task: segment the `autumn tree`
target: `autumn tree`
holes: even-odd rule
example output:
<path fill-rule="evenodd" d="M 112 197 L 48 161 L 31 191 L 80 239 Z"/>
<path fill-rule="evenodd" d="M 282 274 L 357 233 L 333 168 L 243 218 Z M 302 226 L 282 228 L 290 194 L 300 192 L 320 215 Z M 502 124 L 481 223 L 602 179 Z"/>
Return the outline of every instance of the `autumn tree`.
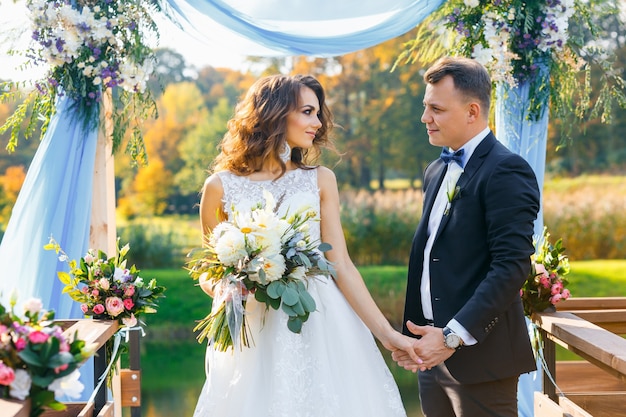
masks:
<path fill-rule="evenodd" d="M 24 166 L 11 166 L 7 168 L 4 175 L 0 177 L 0 220 L 1 228 L 3 231 L 8 223 L 14 205 L 17 199 L 20 190 L 24 182 L 26 175 Z"/>
<path fill-rule="evenodd" d="M 232 115 L 233 109 L 228 98 L 224 97 L 195 128 L 188 133 L 180 144 L 178 150 L 184 162 L 184 167 L 175 175 L 175 182 L 182 194 L 190 194 L 197 197 L 202 185 L 208 174 L 210 165 L 219 152 L 218 146 L 227 130 L 227 123 Z"/>
<path fill-rule="evenodd" d="M 148 166 L 152 165 L 152 159 L 157 160 L 164 170 L 169 173 L 168 183 L 163 188 L 168 190 L 170 198 L 174 199 L 181 193 L 173 184 L 172 176 L 182 169 L 185 164 L 178 151 L 179 145 L 187 133 L 195 128 L 201 121 L 205 120 L 208 114 L 200 91 L 194 82 L 183 82 L 168 85 L 162 97 L 157 100 L 157 106 L 159 110 L 159 118 L 146 124 L 144 132 L 144 140 L 148 157 Z M 134 184 L 137 176 L 143 167 L 135 167 L 127 160 L 119 158 L 122 162 L 115 165 L 118 182 L 118 195 L 122 198 L 130 198 L 136 191 Z"/>
<path fill-rule="evenodd" d="M 132 217 L 138 215 L 158 216 L 163 214 L 167 208 L 169 199 L 172 194 L 173 178 L 172 172 L 167 170 L 164 163 L 157 157 L 152 157 L 149 164 L 138 168 L 138 171 L 131 184 L 130 190 L 122 197 L 118 200 L 118 211 L 125 217 Z"/>
<path fill-rule="evenodd" d="M 336 132 L 338 147 L 343 155 L 341 163 L 335 168 L 340 182 L 356 188 L 370 188 L 372 180 L 376 179 L 378 187 L 384 188 L 387 177 L 395 176 L 413 179 L 421 177 L 421 173 L 428 162 L 436 157 L 437 153 L 429 143 L 420 119 L 423 108 L 422 104 L 424 89 L 420 67 L 414 66 L 399 67 L 392 71 L 392 67 L 404 41 L 413 35 L 409 34 L 367 49 L 338 57 L 325 64 L 325 69 L 332 69 L 333 76 L 326 83 L 329 101 L 339 127 Z"/>
<path fill-rule="evenodd" d="M 230 106 L 234 106 L 248 89 L 256 79 L 253 75 L 226 68 L 215 68 L 208 66 L 199 71 L 195 82 L 201 92 L 205 102 L 206 107 L 210 110 L 219 103 L 221 99 L 226 99 Z"/>

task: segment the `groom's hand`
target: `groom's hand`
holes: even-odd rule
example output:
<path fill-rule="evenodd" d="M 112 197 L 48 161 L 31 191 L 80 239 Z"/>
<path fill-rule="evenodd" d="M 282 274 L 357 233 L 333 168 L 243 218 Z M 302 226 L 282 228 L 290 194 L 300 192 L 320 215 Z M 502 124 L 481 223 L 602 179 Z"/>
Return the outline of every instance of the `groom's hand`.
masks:
<path fill-rule="evenodd" d="M 450 357 L 455 351 L 446 347 L 443 342 L 443 329 L 430 326 L 419 326 L 407 320 L 407 329 L 412 333 L 422 337 L 414 342 L 416 354 L 420 357 L 423 362 L 418 370 L 424 371 L 440 364 Z M 405 357 L 398 356 L 399 361 L 394 358 L 398 364 L 406 369 L 412 369 L 411 364 L 407 361 Z"/>

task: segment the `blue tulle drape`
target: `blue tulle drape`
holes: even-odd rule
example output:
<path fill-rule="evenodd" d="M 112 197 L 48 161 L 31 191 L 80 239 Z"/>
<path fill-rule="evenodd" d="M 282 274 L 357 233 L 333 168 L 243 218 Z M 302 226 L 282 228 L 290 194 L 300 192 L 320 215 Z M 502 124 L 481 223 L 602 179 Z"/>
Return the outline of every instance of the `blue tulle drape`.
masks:
<path fill-rule="evenodd" d="M 534 170 L 541 192 L 544 180 L 548 126 L 549 115 L 547 99 L 542 102 L 541 111 L 536 115 L 531 115 L 529 111 L 530 101 L 539 97 L 531 90 L 532 81 L 525 81 L 514 88 L 504 85 L 499 85 L 497 89 L 496 110 L 495 114 L 496 134 L 499 140 L 514 152 L 524 157 Z M 520 417 L 532 417 L 534 413 L 534 391 L 542 391 L 542 376 L 541 372 L 537 371 L 521 375 L 518 384 L 518 409 Z M 538 76 L 542 89 L 541 96 L 547 98 L 547 88 L 549 88 L 549 71 L 546 65 L 541 65 Z M 542 204 L 534 228 L 535 239 L 541 237 L 543 233 L 543 202 Z M 529 333 L 532 333 L 532 326 L 528 318 Z M 541 361 L 537 360 L 537 367 L 541 371 Z"/>
<path fill-rule="evenodd" d="M 63 286 L 57 276 L 57 271 L 68 270 L 67 264 L 59 261 L 54 251 L 47 251 L 43 248 L 51 235 L 60 243 L 66 253 L 73 259 L 78 259 L 86 253 L 89 239 L 93 175 L 98 128 L 84 130 L 81 123 L 73 115 L 72 101 L 62 96 L 57 103 L 56 112 L 28 170 L 25 180 L 14 207 L 0 246 L 0 264 L 2 268 L 0 283 L 1 302 L 8 307 L 11 292 L 17 291 L 18 299 L 16 312 L 22 315 L 21 304 L 31 297 L 40 298 L 46 310 L 54 310 L 57 318 L 84 318 L 78 303 L 62 292 Z M 93 366 L 82 366 L 81 371 L 81 380 L 85 386 L 84 395 L 88 395 L 93 385 Z"/>
<path fill-rule="evenodd" d="M 81 123 L 74 118 L 70 99 L 63 96 L 58 101 L 55 114 L 29 168 L 0 246 L 0 261 L 3 271 L 0 287 L 3 303 L 7 305 L 11 290 L 17 290 L 20 302 L 31 297 L 41 298 L 46 309 L 55 310 L 57 318 L 83 318 L 79 305 L 68 296 L 62 294 L 63 285 L 55 273 L 60 270 L 68 270 L 67 265 L 59 261 L 55 252 L 42 249 L 52 235 L 58 241 L 67 254 L 74 259 L 78 259 L 86 253 L 89 237 L 93 174 L 97 135 L 97 128 L 85 131 Z"/>
<path fill-rule="evenodd" d="M 531 91 L 531 86 L 536 86 L 530 79 L 513 88 L 507 85 L 498 85 L 496 97 L 495 125 L 497 138 L 512 151 L 524 157 L 534 170 L 542 195 L 542 189 L 544 181 L 546 154 L 549 113 L 548 106 L 549 68 L 545 65 L 540 65 L 537 77 L 540 77 L 542 103 L 541 112 L 531 115 L 529 111 L 531 100 L 538 100 L 538 95 L 536 91 Z M 536 237 L 541 237 L 543 233 L 543 203 L 535 223 L 534 232 Z"/>
<path fill-rule="evenodd" d="M 282 54 L 287 55 L 336 56 L 366 48 L 403 34 L 413 29 L 427 16 L 438 8 L 446 0 L 388 0 L 383 2 L 378 0 L 322 0 L 314 2 L 273 0 L 260 1 L 230 0 L 168 0 L 169 5 L 184 22 L 186 31 L 194 30 L 203 37 L 211 38 L 217 25 L 227 28 L 232 33 L 245 38 L 262 48 L 247 47 L 241 54 L 257 56 Z M 230 45 L 229 39 L 220 35 L 219 43 Z M 211 53 L 210 49 L 197 53 Z"/>

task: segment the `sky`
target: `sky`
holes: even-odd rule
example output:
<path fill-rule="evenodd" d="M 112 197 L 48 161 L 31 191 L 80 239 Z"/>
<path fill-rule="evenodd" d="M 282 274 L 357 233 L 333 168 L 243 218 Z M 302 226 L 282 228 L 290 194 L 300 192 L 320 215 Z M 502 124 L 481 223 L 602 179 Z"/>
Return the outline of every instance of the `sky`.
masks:
<path fill-rule="evenodd" d="M 226 29 L 218 28 L 212 29 L 210 37 L 197 33 L 193 34 L 185 33 L 173 23 L 164 17 L 157 19 L 160 35 L 158 47 L 166 47 L 175 50 L 183 55 L 188 65 L 197 68 L 201 68 L 208 65 L 215 67 L 227 67 L 235 69 L 242 69 L 247 55 L 239 51 L 251 52 L 255 50 L 255 46 L 241 39 L 233 38 L 232 34 L 225 35 Z M 27 30 L 29 23 L 23 1 L 16 4 L 11 0 L 0 0 L 0 79 L 20 80 L 25 79 L 39 79 L 46 71 L 43 67 L 36 70 L 19 70 L 19 66 L 24 63 L 24 57 L 6 55 L 10 49 L 23 49 L 28 43 L 30 34 Z M 219 40 L 226 36 L 229 40 L 228 46 Z M 232 42 L 241 42 L 238 45 Z M 263 50 L 259 47 L 259 51 Z"/>

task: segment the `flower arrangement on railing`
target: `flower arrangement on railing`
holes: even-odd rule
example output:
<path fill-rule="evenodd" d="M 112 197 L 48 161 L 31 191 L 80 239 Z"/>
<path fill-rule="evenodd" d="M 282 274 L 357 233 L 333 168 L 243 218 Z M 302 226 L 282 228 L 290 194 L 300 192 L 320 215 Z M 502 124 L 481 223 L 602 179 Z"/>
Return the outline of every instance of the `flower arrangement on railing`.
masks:
<path fill-rule="evenodd" d="M 536 251 L 532 258 L 531 271 L 520 292 L 522 299 L 525 315 L 530 316 L 536 312 L 540 312 L 552 309 L 562 300 L 566 300 L 571 296 L 570 292 L 566 287 L 568 282 L 565 277 L 570 271 L 569 259 L 565 254 L 565 249 L 562 245 L 562 239 L 558 239 L 554 245 L 549 241 L 550 235 L 545 227 L 542 236 L 535 244 Z"/>
<path fill-rule="evenodd" d="M 248 296 L 253 296 L 257 301 L 266 305 L 266 309 L 280 310 L 288 316 L 287 327 L 291 332 L 300 333 L 302 327 L 316 307 L 315 299 L 307 292 L 307 278 L 321 274 L 330 275 L 334 274 L 333 266 L 325 259 L 322 253 L 331 249 L 330 245 L 313 239 L 309 233 L 308 222 L 318 214 L 306 204 L 280 217 L 276 212 L 277 204 L 271 193 L 264 191 L 265 206 L 257 205 L 248 211 L 234 212 L 232 221 L 220 222 L 207 237 L 205 247 L 192 250 L 187 268 L 191 277 L 205 285 L 211 285 L 215 293 L 211 313 L 199 322 L 194 331 L 200 331 L 197 341 L 202 342 L 206 337 L 218 352 L 250 345 L 246 321 L 245 308 Z"/>
<path fill-rule="evenodd" d="M 22 400 L 31 399 L 31 417 L 40 416 L 46 409 L 63 410 L 66 406 L 55 399 L 61 397 L 78 398 L 85 387 L 79 380 L 78 366 L 95 353 L 92 346 L 86 346 L 85 342 L 75 337 L 70 340 L 63 333 L 63 329 L 54 322 L 54 311 L 44 311 L 41 300 L 33 298 L 24 302 L 24 313 L 22 317 L 14 313 L 16 298 L 12 296 L 8 310 L 0 303 L 0 397 Z"/>
<path fill-rule="evenodd" d="M 105 346 L 110 361 L 106 373 L 108 382 L 115 368 L 111 366 L 129 349 L 122 340 L 122 334 L 127 335 L 130 330 L 143 330 L 145 323 L 141 320 L 143 315 L 157 312 L 158 299 L 164 296 L 165 287 L 157 285 L 156 278 L 146 282 L 139 274 L 139 270 L 133 265 L 128 269 L 126 256 L 130 249 L 129 243 L 120 248 L 118 237 L 115 257 L 109 257 L 104 251 L 91 249 L 79 261 L 71 260 L 52 236 L 44 249 L 55 251 L 62 262 L 67 262 L 70 273 L 62 271 L 56 272 L 60 280 L 65 286 L 62 292 L 68 294 L 72 299 L 80 303 L 80 307 L 85 316 L 103 320 L 117 320 L 122 327 L 116 333 L 114 338 L 108 340 Z"/>
<path fill-rule="evenodd" d="M 0 133 L 11 129 L 11 138 L 6 148 L 14 151 L 25 119 L 29 119 L 24 132 L 25 137 L 31 136 L 37 126 L 36 119 L 43 118 L 42 136 L 55 112 L 56 98 L 65 95 L 72 100 L 74 113 L 78 121 L 85 127 L 94 128 L 99 123 L 99 111 L 103 94 L 107 89 L 115 90 L 112 119 L 114 124 L 113 131 L 113 149 L 118 149 L 129 126 L 133 127 L 127 150 L 135 161 L 143 161 L 146 156 L 140 129 L 141 121 L 156 114 L 156 105 L 147 86 L 147 80 L 153 72 L 155 57 L 152 49 L 148 44 L 148 39 L 158 39 L 158 32 L 150 12 L 160 11 L 160 3 L 156 0 L 81 0 L 74 2 L 63 0 L 28 0 L 27 5 L 31 19 L 32 40 L 29 48 L 24 54 L 28 60 L 26 66 L 48 65 L 49 70 L 44 78 L 35 83 L 35 87 L 0 129 Z M 22 94 L 14 83 L 9 82 L 0 96 L 0 102 L 15 99 Z"/>
<path fill-rule="evenodd" d="M 597 40 L 600 30 L 599 19 L 620 15 L 617 6 L 605 0 L 448 0 L 420 25 L 416 38 L 407 44 L 407 49 L 400 55 L 398 62 L 430 62 L 443 55 L 459 55 L 473 58 L 482 63 L 490 72 L 494 83 L 514 87 L 523 82 L 530 82 L 530 98 L 529 119 L 537 120 L 551 100 L 558 119 L 571 114 L 583 119 L 600 115 L 603 121 L 610 120 L 611 106 L 615 100 L 622 104 L 626 103 L 622 81 L 609 58 L 609 48 L 602 48 Z M 600 69 L 602 87 L 594 106 L 590 106 L 591 90 L 589 86 L 591 64 L 598 65 Z M 542 76 L 541 71 L 549 74 L 549 80 Z M 549 88 L 550 81 L 555 88 Z"/>
<path fill-rule="evenodd" d="M 123 326 L 131 328 L 140 325 L 146 325 L 140 319 L 143 314 L 156 313 L 158 299 L 164 296 L 165 287 L 157 285 L 156 278 L 146 282 L 139 274 L 139 270 L 133 265 L 128 269 L 126 256 L 130 249 L 129 243 L 119 248 L 119 237 L 117 241 L 116 256 L 110 257 L 101 250 L 89 249 L 86 255 L 78 261 L 70 259 L 53 237 L 43 248 L 47 250 L 54 250 L 59 256 L 59 260 L 69 263 L 70 273 L 62 271 L 57 272 L 60 281 L 65 285 L 63 292 L 68 294 L 74 300 L 80 303 L 82 312 L 87 316 L 104 320 L 116 320 Z"/>

